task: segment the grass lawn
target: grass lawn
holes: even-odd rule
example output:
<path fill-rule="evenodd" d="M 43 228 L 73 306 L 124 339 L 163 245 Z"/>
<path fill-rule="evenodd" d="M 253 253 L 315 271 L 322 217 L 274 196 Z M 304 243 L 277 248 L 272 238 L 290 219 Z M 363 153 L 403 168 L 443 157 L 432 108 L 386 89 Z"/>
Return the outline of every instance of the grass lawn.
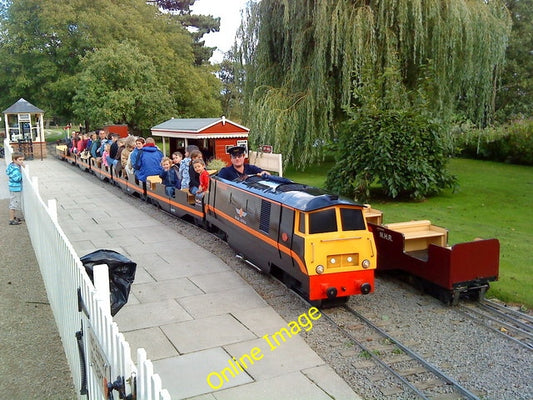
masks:
<path fill-rule="evenodd" d="M 423 219 L 430 219 L 433 224 L 445 227 L 449 230 L 449 245 L 480 238 L 497 238 L 500 242 L 500 281 L 492 283 L 487 297 L 496 297 L 504 301 L 522 304 L 529 308 L 533 308 L 533 262 L 531 258 L 533 247 L 533 167 L 464 159 L 451 159 L 449 166 L 450 171 L 458 177 L 459 187 L 455 193 L 446 190 L 439 196 L 420 202 L 374 200 L 371 204 L 384 212 L 384 223 Z M 322 187 L 331 164 L 311 167 L 304 172 L 297 172 L 289 168 L 285 174 L 289 179 L 316 186 Z"/>
<path fill-rule="evenodd" d="M 46 129 L 44 130 L 45 134 L 45 138 L 46 142 L 53 143 L 55 143 L 57 140 L 66 139 L 67 133 L 68 132 L 61 128 L 49 128 L 51 129 Z"/>

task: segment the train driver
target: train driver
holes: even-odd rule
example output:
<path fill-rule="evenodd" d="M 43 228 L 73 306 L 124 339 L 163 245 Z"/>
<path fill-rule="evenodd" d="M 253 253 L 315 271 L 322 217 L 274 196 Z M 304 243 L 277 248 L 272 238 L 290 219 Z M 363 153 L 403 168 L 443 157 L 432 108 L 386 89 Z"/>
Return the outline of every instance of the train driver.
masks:
<path fill-rule="evenodd" d="M 230 154 L 231 158 L 231 166 L 228 166 L 221 169 L 218 174 L 218 177 L 228 180 L 244 179 L 248 176 L 253 175 L 262 175 L 260 176 L 270 175 L 270 173 L 254 165 L 249 164 L 245 163 L 245 159 L 244 154 L 246 149 L 242 146 L 235 146 L 228 149 L 228 153 Z"/>

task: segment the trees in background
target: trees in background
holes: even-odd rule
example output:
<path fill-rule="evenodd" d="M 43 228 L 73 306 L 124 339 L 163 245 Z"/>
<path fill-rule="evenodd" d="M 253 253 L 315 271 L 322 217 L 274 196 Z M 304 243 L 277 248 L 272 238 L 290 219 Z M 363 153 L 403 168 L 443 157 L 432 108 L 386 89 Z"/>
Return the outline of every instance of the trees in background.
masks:
<path fill-rule="evenodd" d="M 521 0 L 507 0 L 506 5 L 510 12 L 513 22 L 512 31 L 506 53 L 506 62 L 502 74 L 501 83 L 498 88 L 495 103 L 497 120 L 501 123 L 514 119 L 533 118 L 533 1 Z"/>
<path fill-rule="evenodd" d="M 483 127 L 494 119 L 496 89 L 504 63 L 511 26 L 511 18 L 503 0 L 486 1 L 406 0 L 327 0 L 263 0 L 258 3 L 249 3 L 239 34 L 240 46 L 235 58 L 241 63 L 245 78 L 242 86 L 244 123 L 254 132 L 255 144 L 270 144 L 284 155 L 286 161 L 301 167 L 322 159 L 326 153 L 332 154 L 339 163 L 328 176 L 327 187 L 346 195 L 365 197 L 371 185 L 378 183 L 387 195 L 394 197 L 404 194 L 417 198 L 436 193 L 440 187 L 453 186 L 455 180 L 445 172 L 447 146 L 444 126 L 464 120 Z"/>
<path fill-rule="evenodd" d="M 91 126 L 107 123 L 127 123 L 137 129 L 146 129 L 152 121 L 160 122 L 170 117 L 199 117 L 220 115 L 220 81 L 213 75 L 212 66 L 198 63 L 198 55 L 195 51 L 195 40 L 176 15 L 163 12 L 142 0 L 14 0 L 2 14 L 0 37 L 0 102 L 7 106 L 20 97 L 24 97 L 51 115 L 66 118 L 85 118 Z M 103 94 L 103 90 L 111 90 L 106 98 Z M 133 108 L 128 112 L 124 109 L 128 105 Z M 110 76 L 113 70 L 119 75 Z M 90 106 L 89 100 L 96 102 Z"/>
<path fill-rule="evenodd" d="M 423 105 L 433 117 L 445 121 L 467 119 L 481 125 L 488 123 L 492 118 L 495 88 L 502 68 L 511 25 L 508 11 L 503 2 L 424 0 L 379 1 L 337 0 L 328 1 L 306 0 L 289 1 L 277 0 L 264 0 L 251 4 L 243 20 L 240 51 L 246 78 L 244 88 L 244 121 L 256 135 L 258 142 L 272 144 L 297 164 L 305 165 L 323 157 L 323 144 L 336 139 L 336 124 L 349 118 L 346 110 L 362 108 L 402 109 Z"/>

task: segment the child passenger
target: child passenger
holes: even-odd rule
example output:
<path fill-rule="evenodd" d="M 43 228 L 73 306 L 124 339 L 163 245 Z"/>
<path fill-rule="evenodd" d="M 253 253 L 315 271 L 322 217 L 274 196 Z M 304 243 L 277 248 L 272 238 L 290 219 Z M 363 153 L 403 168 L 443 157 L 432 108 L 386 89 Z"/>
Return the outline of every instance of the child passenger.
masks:
<path fill-rule="evenodd" d="M 188 145 L 185 151 L 185 156 L 180 164 L 179 175 L 181 179 L 181 189 L 189 189 L 190 185 L 190 180 L 189 169 L 191 161 L 191 157 L 190 156 L 192 151 L 198 150 L 198 147 L 194 145 Z"/>
<path fill-rule="evenodd" d="M 102 164 L 108 167 L 110 166 L 108 161 L 109 157 L 111 144 L 110 143 L 106 143 L 104 146 L 104 150 L 102 154 Z"/>
<path fill-rule="evenodd" d="M 181 189 L 181 185 L 182 177 L 180 173 L 180 165 L 183 159 L 183 156 L 181 152 L 177 151 L 173 153 L 172 154 L 172 169 L 174 169 L 176 173 L 178 182 L 177 181 L 176 187 L 177 189 Z"/>
<path fill-rule="evenodd" d="M 164 157 L 161 162 L 161 166 L 163 167 L 163 171 L 159 175 L 162 180 L 163 185 L 165 185 L 165 191 L 168 197 L 174 197 L 176 185 L 178 184 L 178 179 L 176 171 L 172 166 L 172 162 L 169 157 Z"/>
<path fill-rule="evenodd" d="M 197 189 L 200 185 L 199 179 L 200 175 L 195 171 L 193 163 L 197 159 L 202 159 L 203 161 L 203 156 L 201 150 L 193 150 L 190 154 L 191 161 L 189 167 L 189 183 L 188 185 L 190 194 L 195 194 Z"/>
<path fill-rule="evenodd" d="M 197 200 L 201 199 L 204 195 L 208 188 L 209 182 L 209 174 L 205 168 L 205 164 L 202 158 L 197 158 L 192 161 L 192 164 L 195 172 L 199 175 L 199 186 L 190 188 L 191 193 L 194 194 Z"/>

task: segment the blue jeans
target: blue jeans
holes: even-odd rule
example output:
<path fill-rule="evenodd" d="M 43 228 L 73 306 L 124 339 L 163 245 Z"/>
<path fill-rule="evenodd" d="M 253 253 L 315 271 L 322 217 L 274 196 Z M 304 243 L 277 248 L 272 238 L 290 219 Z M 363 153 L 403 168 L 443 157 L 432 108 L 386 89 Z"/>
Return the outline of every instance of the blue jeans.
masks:
<path fill-rule="evenodd" d="M 166 194 L 170 197 L 174 197 L 175 193 L 175 188 L 172 186 L 166 186 L 165 189 Z"/>

